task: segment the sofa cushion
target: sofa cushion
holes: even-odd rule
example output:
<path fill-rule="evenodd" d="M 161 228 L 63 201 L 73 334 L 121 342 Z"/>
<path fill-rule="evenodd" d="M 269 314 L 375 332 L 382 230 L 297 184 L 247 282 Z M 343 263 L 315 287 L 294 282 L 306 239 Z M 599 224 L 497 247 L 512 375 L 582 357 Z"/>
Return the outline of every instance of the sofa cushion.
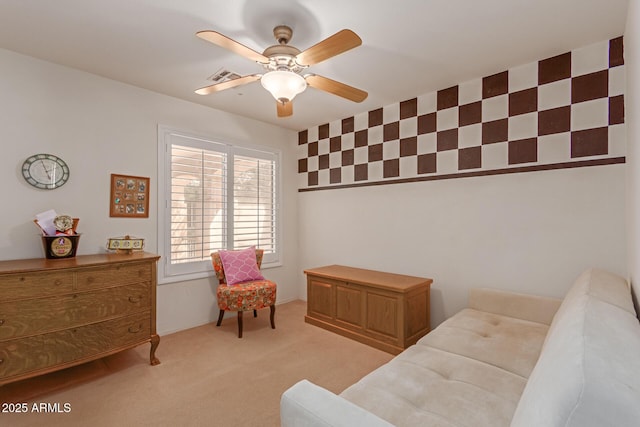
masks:
<path fill-rule="evenodd" d="M 495 426 L 508 426 L 526 381 L 520 376 L 494 366 L 459 355 L 424 345 L 413 345 L 386 364 L 366 376 L 343 392 L 342 397 L 388 421 L 397 426 L 467 426 L 472 425 Z"/>
<path fill-rule="evenodd" d="M 471 309 L 464 309 L 445 321 L 434 330 L 418 341 L 417 345 L 426 345 L 463 356 L 478 360 L 506 370 L 524 378 L 528 378 L 539 356 L 541 348 L 548 330 L 549 325 Z"/>
<path fill-rule="evenodd" d="M 637 426 L 640 418 L 640 327 L 631 303 L 630 289 L 624 279 L 600 270 L 589 270 L 581 275 L 567 294 L 552 323 L 538 362 L 530 376 L 514 416 L 512 425 L 517 427 L 526 426 Z"/>

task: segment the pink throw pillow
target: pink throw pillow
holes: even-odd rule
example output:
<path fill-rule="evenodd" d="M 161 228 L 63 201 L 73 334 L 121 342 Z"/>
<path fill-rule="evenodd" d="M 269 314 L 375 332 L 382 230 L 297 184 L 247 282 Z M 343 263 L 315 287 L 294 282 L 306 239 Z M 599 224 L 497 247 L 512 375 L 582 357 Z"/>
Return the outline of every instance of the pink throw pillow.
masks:
<path fill-rule="evenodd" d="M 258 267 L 256 257 L 255 247 L 252 246 L 246 249 L 233 251 L 220 250 L 219 253 L 222 263 L 227 284 L 230 286 L 238 283 L 256 280 L 265 280 Z"/>

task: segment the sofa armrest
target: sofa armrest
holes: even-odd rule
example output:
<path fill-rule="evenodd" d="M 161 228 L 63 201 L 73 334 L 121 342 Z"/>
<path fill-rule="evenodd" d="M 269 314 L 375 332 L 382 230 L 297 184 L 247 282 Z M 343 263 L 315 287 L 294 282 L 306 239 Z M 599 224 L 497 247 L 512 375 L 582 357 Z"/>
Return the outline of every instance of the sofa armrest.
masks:
<path fill-rule="evenodd" d="M 281 427 L 327 427 L 331 426 L 340 427 L 366 426 L 377 427 L 393 427 L 391 424 L 364 409 L 333 393 L 306 380 L 301 380 L 282 394 L 280 407 Z"/>
<path fill-rule="evenodd" d="M 469 308 L 477 310 L 540 323 L 549 325 L 563 300 L 560 299 L 510 292 L 493 289 L 483 288 L 477 288 L 469 290 Z"/>

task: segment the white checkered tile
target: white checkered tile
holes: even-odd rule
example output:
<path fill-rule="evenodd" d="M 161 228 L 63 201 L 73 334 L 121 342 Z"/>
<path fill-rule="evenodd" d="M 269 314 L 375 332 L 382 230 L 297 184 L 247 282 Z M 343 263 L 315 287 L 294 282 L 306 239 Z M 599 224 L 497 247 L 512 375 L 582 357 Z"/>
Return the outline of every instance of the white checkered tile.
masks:
<path fill-rule="evenodd" d="M 458 107 L 453 107 L 437 111 L 436 117 L 437 119 L 437 131 L 452 129 L 458 127 Z"/>
<path fill-rule="evenodd" d="M 394 104 L 387 106 L 383 107 L 383 124 L 386 124 L 398 121 L 400 116 L 399 105 L 400 104 Z"/>
<path fill-rule="evenodd" d="M 366 112 L 354 116 L 354 131 L 357 131 L 367 129 L 368 125 L 368 113 Z"/>
<path fill-rule="evenodd" d="M 342 134 L 342 123 L 341 119 L 336 121 L 330 122 L 329 127 L 329 137 L 334 137 L 338 136 Z"/>
<path fill-rule="evenodd" d="M 437 137 L 435 133 L 431 133 L 429 134 L 417 135 L 417 155 L 424 154 L 433 153 L 437 151 Z"/>
<path fill-rule="evenodd" d="M 610 97 L 624 94 L 625 90 L 626 83 L 625 76 L 625 67 L 621 66 L 619 67 L 611 68 L 608 72 L 608 94 Z"/>
<path fill-rule="evenodd" d="M 571 105 L 571 130 L 575 131 L 594 128 L 605 127 L 608 125 L 608 98 L 601 98 Z"/>
<path fill-rule="evenodd" d="M 508 139 L 512 141 L 536 137 L 538 132 L 538 116 L 537 112 L 533 112 L 520 115 L 514 116 L 508 118 L 509 123 L 508 128 Z"/>
<path fill-rule="evenodd" d="M 569 79 L 562 80 L 542 85 L 538 87 L 538 111 L 542 111 L 559 107 L 566 106 L 571 104 L 571 80 Z"/>
<path fill-rule="evenodd" d="M 435 112 L 437 108 L 437 92 L 432 92 L 427 94 L 421 95 L 417 97 L 418 111 L 418 116 L 430 113 Z"/>
<path fill-rule="evenodd" d="M 619 124 L 617 125 L 613 125 L 608 127 L 609 151 L 608 156 L 618 157 L 626 156 L 627 138 L 626 132 L 626 128 L 624 124 Z"/>
<path fill-rule="evenodd" d="M 468 81 L 459 85 L 459 105 L 463 105 L 482 100 L 482 79 L 473 79 L 475 80 Z"/>
<path fill-rule="evenodd" d="M 400 145 L 399 140 L 393 140 L 383 143 L 383 160 L 388 160 L 398 158 L 400 157 Z"/>
<path fill-rule="evenodd" d="M 571 134 L 568 132 L 548 135 L 538 137 L 538 162 L 544 164 L 549 164 L 565 162 L 570 158 L 571 152 Z"/>
<path fill-rule="evenodd" d="M 508 107 L 509 103 L 508 94 L 497 96 L 482 100 L 482 118 L 483 122 L 487 122 L 506 118 L 508 115 Z"/>
<path fill-rule="evenodd" d="M 410 156 L 408 157 L 404 157 L 400 158 L 399 162 L 400 166 L 400 178 L 411 178 L 417 176 L 417 156 Z"/>
<path fill-rule="evenodd" d="M 516 92 L 538 86 L 538 63 L 534 62 L 513 68 L 509 70 L 509 92 Z"/>
<path fill-rule="evenodd" d="M 437 152 L 437 174 L 452 174 L 458 172 L 458 150 L 448 150 L 448 151 Z"/>
<path fill-rule="evenodd" d="M 571 73 L 573 77 L 591 73 L 606 69 L 608 68 L 609 60 L 609 40 L 594 44 L 574 50 L 571 54 Z"/>
<path fill-rule="evenodd" d="M 501 142 L 499 143 L 488 144 L 482 146 L 482 169 L 485 170 L 502 169 L 508 166 L 508 142 Z"/>
<path fill-rule="evenodd" d="M 400 124 L 399 133 L 400 138 L 404 138 L 411 137 L 417 135 L 417 117 L 412 117 L 406 119 L 400 120 Z"/>
<path fill-rule="evenodd" d="M 461 127 L 458 132 L 458 144 L 459 148 L 466 148 L 481 145 L 482 137 L 482 123 L 476 124 Z"/>

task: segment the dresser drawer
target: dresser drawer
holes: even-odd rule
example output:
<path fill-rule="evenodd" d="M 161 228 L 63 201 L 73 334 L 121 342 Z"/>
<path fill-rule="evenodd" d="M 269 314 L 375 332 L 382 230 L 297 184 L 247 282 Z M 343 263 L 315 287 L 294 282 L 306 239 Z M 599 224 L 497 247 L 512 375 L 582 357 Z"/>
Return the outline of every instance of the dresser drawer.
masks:
<path fill-rule="evenodd" d="M 41 273 L 19 273 L 4 275 L 0 284 L 0 302 L 26 298 L 39 297 L 73 291 L 73 276 L 63 272 L 46 272 Z"/>
<path fill-rule="evenodd" d="M 77 290 L 86 290 L 123 285 L 129 283 L 144 282 L 149 282 L 152 278 L 152 273 L 150 263 L 136 263 L 132 264 L 129 263 L 125 264 L 117 264 L 104 268 L 84 269 L 77 272 Z"/>
<path fill-rule="evenodd" d="M 0 340 L 22 337 L 95 322 L 140 311 L 149 310 L 151 303 L 151 282 L 147 282 L 112 288 L 100 289 L 95 291 L 70 293 L 54 297 L 41 298 L 0 303 Z"/>
<path fill-rule="evenodd" d="M 34 371 L 44 370 L 50 367 L 84 359 L 89 360 L 93 358 L 144 342 L 149 341 L 150 333 L 150 312 L 148 311 L 120 318 L 66 330 L 54 332 L 32 337 L 0 342 L 0 380 Z"/>

